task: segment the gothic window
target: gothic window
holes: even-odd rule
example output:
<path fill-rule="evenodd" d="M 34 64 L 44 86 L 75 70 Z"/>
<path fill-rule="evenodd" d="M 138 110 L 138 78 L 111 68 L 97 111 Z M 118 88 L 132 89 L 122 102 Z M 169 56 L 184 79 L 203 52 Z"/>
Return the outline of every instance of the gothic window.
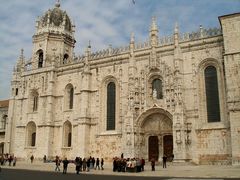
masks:
<path fill-rule="evenodd" d="M 70 131 L 68 134 L 68 147 L 71 147 L 71 141 L 72 133 Z"/>
<path fill-rule="evenodd" d="M 15 94 L 17 97 L 18 93 L 18 88 L 16 88 Z"/>
<path fill-rule="evenodd" d="M 64 64 L 66 64 L 69 56 L 67 55 L 69 54 L 64 54 L 63 63 Z"/>
<path fill-rule="evenodd" d="M 208 122 L 219 122 L 220 120 L 220 110 L 219 99 L 218 84 L 217 71 L 215 67 L 213 66 L 209 66 L 204 69 L 205 80 L 206 100 L 207 110 L 207 116 Z"/>
<path fill-rule="evenodd" d="M 72 143 L 72 126 L 70 122 L 68 121 L 66 121 L 63 126 L 63 147 L 71 147 Z"/>
<path fill-rule="evenodd" d="M 32 133 L 31 142 L 31 146 L 33 146 L 34 148 L 36 139 L 36 133 L 34 133 L 36 132 Z"/>
<path fill-rule="evenodd" d="M 116 87 L 114 82 L 110 82 L 107 86 L 107 130 L 115 130 L 115 119 L 116 103 Z"/>
<path fill-rule="evenodd" d="M 38 50 L 37 52 L 38 58 L 38 68 L 42 68 L 43 66 L 43 51 L 42 50 Z"/>
<path fill-rule="evenodd" d="M 33 110 L 34 112 L 37 111 L 38 107 L 38 93 L 35 93 L 33 96 Z"/>
<path fill-rule="evenodd" d="M 69 83 L 66 87 L 65 92 L 65 108 L 68 109 L 73 109 L 74 95 L 74 89 L 72 85 L 70 84 Z"/>
<path fill-rule="evenodd" d="M 153 98 L 154 96 L 158 99 L 162 99 L 163 97 L 162 85 L 162 81 L 159 79 L 154 79 L 152 82 L 152 86 Z"/>
<path fill-rule="evenodd" d="M 70 88 L 69 99 L 69 109 L 72 109 L 73 107 L 73 96 L 74 92 L 73 87 Z"/>
<path fill-rule="evenodd" d="M 36 144 L 36 124 L 33 122 L 29 122 L 27 125 L 26 130 L 27 128 L 27 146 L 34 147 Z"/>

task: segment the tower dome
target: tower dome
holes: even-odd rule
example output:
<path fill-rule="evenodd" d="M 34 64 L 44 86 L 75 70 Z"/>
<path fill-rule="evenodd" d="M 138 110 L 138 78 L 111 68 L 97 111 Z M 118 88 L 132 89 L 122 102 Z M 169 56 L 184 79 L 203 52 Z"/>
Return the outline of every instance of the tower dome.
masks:
<path fill-rule="evenodd" d="M 69 33 L 73 33 L 74 31 L 74 26 L 71 21 L 69 17 L 66 12 L 61 9 L 60 8 L 60 3 L 58 2 L 56 2 L 55 7 L 51 9 L 44 13 L 44 15 L 37 20 L 36 29 L 37 27 L 37 33 L 42 32 L 47 29 L 47 30 L 54 31 L 65 31 Z"/>

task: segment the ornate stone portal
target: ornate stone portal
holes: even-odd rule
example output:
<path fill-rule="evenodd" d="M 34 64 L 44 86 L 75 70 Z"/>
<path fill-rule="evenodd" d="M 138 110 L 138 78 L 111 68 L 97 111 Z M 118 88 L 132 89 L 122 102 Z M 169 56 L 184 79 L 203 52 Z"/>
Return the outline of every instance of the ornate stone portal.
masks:
<path fill-rule="evenodd" d="M 169 155 L 169 156 L 173 154 L 173 128 L 172 130 L 173 124 L 172 117 L 170 113 L 166 111 L 161 108 L 156 107 L 152 107 L 154 108 L 149 109 L 141 115 L 138 119 L 136 124 L 138 131 L 136 134 L 136 152 L 135 156 L 139 157 L 143 157 L 146 159 L 150 160 L 153 158 L 156 160 L 161 160 L 161 158 L 164 154 Z"/>

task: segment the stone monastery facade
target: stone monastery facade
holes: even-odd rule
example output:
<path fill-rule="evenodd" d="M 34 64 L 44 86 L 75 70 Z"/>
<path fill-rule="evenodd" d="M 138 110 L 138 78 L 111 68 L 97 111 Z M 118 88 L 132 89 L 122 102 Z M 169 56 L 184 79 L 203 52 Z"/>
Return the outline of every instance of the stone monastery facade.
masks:
<path fill-rule="evenodd" d="M 199 164 L 240 164 L 240 13 L 226 15 L 219 17 L 221 29 L 205 29 L 201 27 L 197 32 L 189 34 L 179 34 L 177 24 L 171 37 L 158 37 L 158 28 L 154 17 L 150 26 L 148 42 L 137 44 L 132 33 L 128 46 L 121 48 L 110 48 L 97 52 L 92 52 L 89 44 L 83 56 L 74 56 L 75 41 L 74 36 L 75 28 L 66 12 L 61 10 L 59 2 L 53 7 L 36 21 L 36 31 L 33 37 L 33 48 L 31 60 L 25 60 L 22 52 L 16 64 L 11 84 L 12 94 L 9 104 L 8 121 L 5 140 L 4 151 L 15 155 L 20 158 L 29 158 L 32 154 L 37 158 L 41 158 L 45 155 L 50 159 L 57 155 L 73 159 L 77 156 L 84 157 L 102 157 L 107 161 L 124 152 L 124 157 L 142 157 L 148 160 L 152 158 L 160 160 L 164 153 L 169 157 L 173 154 L 176 162 L 190 161 Z"/>

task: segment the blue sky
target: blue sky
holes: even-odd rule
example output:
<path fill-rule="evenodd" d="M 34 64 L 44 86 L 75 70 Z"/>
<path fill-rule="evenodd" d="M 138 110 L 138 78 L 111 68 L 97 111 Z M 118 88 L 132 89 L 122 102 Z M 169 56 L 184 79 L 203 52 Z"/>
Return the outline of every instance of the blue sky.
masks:
<path fill-rule="evenodd" d="M 114 47 L 124 46 L 128 44 L 131 32 L 134 32 L 136 42 L 146 41 L 148 37 L 148 33 L 152 16 L 156 16 L 159 29 L 159 37 L 173 34 L 174 23 L 178 22 L 180 32 L 183 33 L 197 31 L 200 25 L 206 28 L 211 27 L 219 27 L 218 16 L 240 12 L 240 0 L 135 0 L 135 4 L 130 0 L 61 0 L 61 9 L 66 10 L 71 19 L 76 25 L 75 37 L 77 42 L 75 49 L 76 55 L 81 55 L 90 39 L 93 51 L 99 50 L 107 48 L 110 44 Z M 56 0 L 1 0 L 0 13 L 0 100 L 10 98 L 10 85 L 13 68 L 20 54 L 20 49 L 23 48 L 26 59 L 30 59 L 32 48 L 32 36 L 35 31 L 35 21 L 38 16 L 42 16 L 47 10 L 54 7 Z"/>

